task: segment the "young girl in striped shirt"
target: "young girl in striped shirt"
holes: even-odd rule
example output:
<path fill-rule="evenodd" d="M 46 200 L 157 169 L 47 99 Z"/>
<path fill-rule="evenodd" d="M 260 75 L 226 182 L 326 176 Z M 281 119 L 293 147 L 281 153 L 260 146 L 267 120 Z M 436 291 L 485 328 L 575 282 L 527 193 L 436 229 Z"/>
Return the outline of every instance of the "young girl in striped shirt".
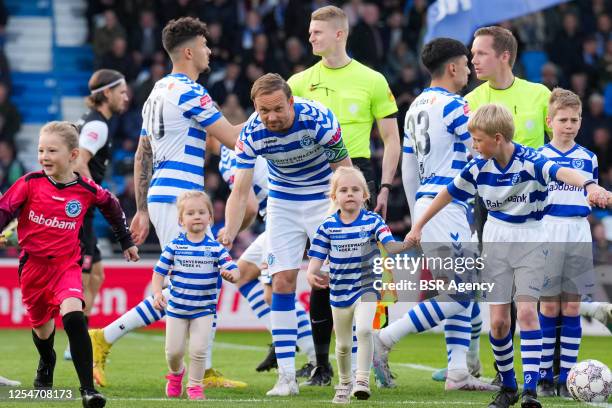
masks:
<path fill-rule="evenodd" d="M 308 282 L 315 288 L 323 288 L 330 287 L 330 300 L 336 337 L 336 353 L 339 375 L 339 381 L 333 403 L 349 403 L 351 394 L 358 399 L 368 399 L 370 395 L 369 376 L 373 353 L 372 328 L 378 294 L 374 287 L 375 276 L 372 266 L 375 257 L 381 256 L 376 243 L 381 243 L 389 253 L 398 253 L 409 247 L 407 243 L 396 242 L 384 220 L 376 213 L 365 210 L 364 205 L 369 197 L 369 191 L 363 174 L 356 168 L 338 167 L 331 178 L 330 197 L 333 209 L 337 211 L 326 219 L 319 227 L 309 250 Z M 353 324 L 354 319 L 356 324 L 356 333 L 358 345 L 356 379 L 354 387 L 351 380 L 351 356 Z M 325 259 L 329 259 L 330 272 L 328 277 L 319 273 Z"/>
<path fill-rule="evenodd" d="M 152 287 L 155 298 L 154 307 L 159 310 L 166 310 L 166 339 L 165 348 L 169 371 L 167 376 L 166 395 L 170 398 L 179 398 L 183 390 L 182 381 L 185 371 L 183 360 L 187 337 L 189 337 L 189 349 L 190 361 L 187 391 L 190 400 L 205 399 L 202 386 L 205 364 L 205 355 L 216 309 L 219 284 L 219 276 L 234 284 L 239 278 L 239 271 L 226 249 L 208 234 L 213 212 L 212 203 L 207 194 L 201 191 L 187 191 L 179 196 L 177 202 L 179 222 L 186 232 L 181 234 L 166 246 L 155 267 L 152 280 Z M 162 294 L 163 279 L 170 275 L 170 295 L 167 300 Z"/>

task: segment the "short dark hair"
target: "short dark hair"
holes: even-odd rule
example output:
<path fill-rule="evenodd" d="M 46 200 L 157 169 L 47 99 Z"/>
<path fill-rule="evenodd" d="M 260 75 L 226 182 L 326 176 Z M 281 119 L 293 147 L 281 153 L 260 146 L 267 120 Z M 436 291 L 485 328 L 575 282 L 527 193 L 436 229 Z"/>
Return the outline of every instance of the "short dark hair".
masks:
<path fill-rule="evenodd" d="M 199 36 L 207 37 L 208 33 L 206 24 L 197 18 L 191 17 L 182 17 L 182 18 L 170 20 L 163 29 L 162 34 L 162 44 L 167 53 L 170 54 L 180 45 L 187 41 Z"/>
<path fill-rule="evenodd" d="M 433 78 L 443 75 L 446 64 L 452 59 L 464 55 L 469 58 L 469 52 L 466 46 L 459 41 L 449 38 L 436 38 L 424 46 L 421 55 L 421 61 Z"/>
<path fill-rule="evenodd" d="M 110 69 L 100 69 L 92 74 L 88 83 L 88 88 L 91 94 L 86 99 L 87 106 L 91 109 L 98 107 L 108 100 L 102 91 L 98 92 L 93 92 L 100 88 L 108 85 L 121 79 L 125 79 L 123 74 L 118 71 Z M 111 88 L 112 89 L 121 84 L 118 83 Z"/>

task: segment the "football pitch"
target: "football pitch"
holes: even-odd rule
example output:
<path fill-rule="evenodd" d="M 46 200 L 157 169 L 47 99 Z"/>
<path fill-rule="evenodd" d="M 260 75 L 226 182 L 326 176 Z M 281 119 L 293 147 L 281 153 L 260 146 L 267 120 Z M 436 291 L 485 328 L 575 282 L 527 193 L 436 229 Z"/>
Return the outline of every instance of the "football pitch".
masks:
<path fill-rule="evenodd" d="M 290 398 L 269 398 L 264 393 L 273 386 L 277 372 L 257 373 L 254 368 L 265 356 L 270 338 L 269 334 L 261 332 L 218 332 L 214 352 L 214 366 L 228 377 L 245 381 L 249 386 L 244 389 L 206 389 L 207 401 L 191 402 L 186 399 L 174 400 L 167 399 L 164 394 L 166 368 L 163 331 L 148 330 L 127 335 L 112 348 L 107 367 L 109 386 L 100 389 L 108 399 L 107 406 L 132 408 L 149 407 L 192 407 L 202 403 L 212 407 L 297 407 L 330 406 L 334 391 L 332 387 L 302 387 L 299 396 Z M 443 334 L 424 334 L 407 338 L 398 344 L 390 356 L 390 367 L 397 376 L 398 388 L 381 390 L 372 385 L 372 397 L 367 401 L 350 400 L 356 406 L 456 407 L 486 407 L 491 400 L 493 392 L 444 392 L 444 384 L 430 380 L 432 371 L 446 364 Z M 25 388 L 31 384 L 36 370 L 38 359 L 29 330 L 2 330 L 0 334 L 0 375 L 22 382 Z M 55 343 L 58 358 L 55 374 L 54 388 L 77 391 L 77 379 L 72 363 L 61 359 L 67 340 L 64 331 L 58 330 Z M 579 361 L 590 358 L 599 360 L 612 367 L 612 337 L 587 337 L 582 340 Z M 8 399 L 8 387 L 0 387 L 0 407 L 81 407 L 80 400 L 66 401 L 41 401 Z M 487 337 L 483 335 L 481 342 L 481 356 L 485 377 L 493 377 L 492 356 Z M 543 407 L 586 407 L 587 405 L 555 398 L 542 399 Z M 521 361 L 515 338 L 515 361 Z M 300 354 L 297 361 L 298 369 L 306 360 Z M 610 403 L 599 406 L 612 407 Z"/>

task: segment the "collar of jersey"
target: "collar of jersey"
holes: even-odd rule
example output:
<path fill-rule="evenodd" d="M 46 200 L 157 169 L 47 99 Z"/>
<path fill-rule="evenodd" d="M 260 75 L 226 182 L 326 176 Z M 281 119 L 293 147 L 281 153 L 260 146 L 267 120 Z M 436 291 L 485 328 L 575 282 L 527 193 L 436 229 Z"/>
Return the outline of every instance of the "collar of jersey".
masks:
<path fill-rule="evenodd" d="M 336 212 L 334 215 L 334 216 L 339 223 L 344 226 L 350 226 L 357 221 L 362 218 L 365 212 L 365 209 L 362 208 L 359 213 L 357 217 L 350 223 L 344 223 L 340 217 L 340 210 L 336 211 Z"/>
<path fill-rule="evenodd" d="M 561 156 L 565 157 L 574 151 L 578 148 L 578 144 L 576 142 L 572 148 L 570 148 L 566 153 L 562 152 L 556 148 L 550 143 L 549 142 L 546 146 Z"/>
<path fill-rule="evenodd" d="M 424 91 L 422 92 L 431 91 L 442 92 L 448 94 L 452 94 L 447 89 L 440 87 L 431 87 L 424 89 Z"/>
<path fill-rule="evenodd" d="M 513 141 L 514 149 L 514 150 L 510 159 L 506 166 L 502 169 L 501 167 L 495 158 L 492 158 L 494 164 L 497 169 L 502 173 L 506 173 L 507 171 L 511 166 L 521 146 L 514 142 Z"/>
<path fill-rule="evenodd" d="M 188 239 L 187 234 L 185 233 L 183 233 L 183 240 L 190 244 L 194 246 L 200 246 L 207 242 L 207 240 L 210 240 L 210 237 L 206 234 L 205 234 L 203 239 L 202 240 L 198 242 L 194 242 Z"/>
<path fill-rule="evenodd" d="M 73 185 L 78 183 L 79 179 L 81 178 L 79 174 L 75 172 L 76 176 L 78 177 L 74 180 L 70 182 L 66 183 L 61 183 L 54 180 L 50 177 L 42 170 L 43 173 L 46 179 L 55 187 L 59 189 L 62 189 Z"/>

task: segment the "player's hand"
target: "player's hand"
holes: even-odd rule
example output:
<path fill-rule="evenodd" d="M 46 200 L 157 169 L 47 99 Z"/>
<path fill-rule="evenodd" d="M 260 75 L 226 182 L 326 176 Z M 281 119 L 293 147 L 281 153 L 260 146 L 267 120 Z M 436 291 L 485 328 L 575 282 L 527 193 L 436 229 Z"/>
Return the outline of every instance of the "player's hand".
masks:
<path fill-rule="evenodd" d="M 329 285 L 329 275 L 325 274 L 313 273 L 308 273 L 307 276 L 307 280 L 311 287 L 318 289 L 324 289 L 328 287 Z"/>
<path fill-rule="evenodd" d="M 131 246 L 123 252 L 124 254 L 125 259 L 129 262 L 135 262 L 139 260 L 138 249 L 136 246 Z"/>
<path fill-rule="evenodd" d="M 420 244 L 421 238 L 422 233 L 420 229 L 418 228 L 413 227 L 409 233 L 405 236 L 404 242 L 406 242 L 412 247 L 416 246 Z"/>
<path fill-rule="evenodd" d="M 154 308 L 158 310 L 163 310 L 167 307 L 167 303 L 166 300 L 161 292 L 155 294 L 153 304 Z"/>
<path fill-rule="evenodd" d="M 224 227 L 219 230 L 219 231 L 217 235 L 217 241 L 221 243 L 227 250 L 231 250 L 233 245 L 234 238 L 229 236 L 226 231 L 225 227 Z"/>
<path fill-rule="evenodd" d="M 235 270 L 221 270 L 220 273 L 222 277 L 222 278 L 231 283 L 235 283 L 239 280 L 240 276 L 239 270 L 237 269 L 233 269 Z"/>
<path fill-rule="evenodd" d="M 598 185 L 592 184 L 587 187 L 588 196 L 587 194 L 587 200 L 591 206 L 598 206 L 602 208 L 606 208 L 611 196 L 610 192 Z"/>
<path fill-rule="evenodd" d="M 132 239 L 136 245 L 141 245 L 146 239 L 149 233 L 149 217 L 148 213 L 141 211 L 137 211 L 131 222 L 130 229 L 132 235 Z"/>
<path fill-rule="evenodd" d="M 374 210 L 374 212 L 376 212 L 380 214 L 385 221 L 386 219 L 387 209 L 389 190 L 388 188 L 382 188 L 379 193 L 376 200 L 377 205 L 376 206 Z"/>

